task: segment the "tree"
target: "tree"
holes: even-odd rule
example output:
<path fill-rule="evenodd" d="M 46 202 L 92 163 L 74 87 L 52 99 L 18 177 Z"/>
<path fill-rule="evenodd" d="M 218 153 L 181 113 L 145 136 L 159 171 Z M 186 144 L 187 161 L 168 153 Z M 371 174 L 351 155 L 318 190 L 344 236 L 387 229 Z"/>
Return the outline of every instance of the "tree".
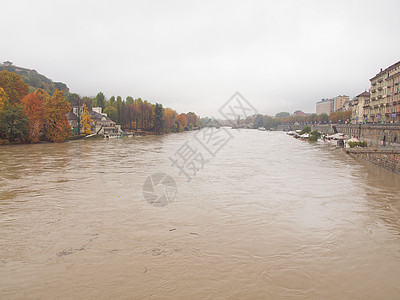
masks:
<path fill-rule="evenodd" d="M 117 96 L 116 104 L 117 112 L 117 124 L 121 124 L 122 122 L 122 98 L 119 96 Z"/>
<path fill-rule="evenodd" d="M 21 104 L 23 105 L 26 116 L 27 115 L 29 122 L 28 121 L 29 129 L 29 138 L 31 142 L 35 143 L 39 141 L 40 134 L 44 128 L 44 101 L 50 97 L 45 91 L 39 89 L 32 93 L 27 95 L 21 100 Z"/>
<path fill-rule="evenodd" d="M 190 112 L 186 114 L 187 118 L 187 125 L 190 130 L 195 127 L 199 127 L 200 125 L 200 119 L 194 112 Z"/>
<path fill-rule="evenodd" d="M 318 120 L 319 122 L 324 123 L 328 123 L 329 121 L 329 116 L 325 113 L 323 113 L 319 115 Z"/>
<path fill-rule="evenodd" d="M 165 108 L 164 111 L 163 122 L 164 120 L 164 127 L 168 130 L 170 130 L 174 128 L 175 126 L 175 119 L 177 116 L 178 115 L 176 111 L 170 108 Z"/>
<path fill-rule="evenodd" d="M 8 96 L 2 87 L 0 87 L 0 112 L 9 102 L 9 98 Z"/>
<path fill-rule="evenodd" d="M 253 123 L 254 128 L 264 127 L 264 120 L 263 115 L 259 114 L 258 114 L 255 119 L 254 121 L 254 125 Z"/>
<path fill-rule="evenodd" d="M 127 96 L 126 101 L 127 104 L 134 104 L 134 100 L 131 96 Z"/>
<path fill-rule="evenodd" d="M 12 105 L 8 103 L 0 112 L 0 130 L 1 134 L 5 134 L 10 141 L 17 138 L 23 140 L 27 138 L 29 134 L 28 127 L 28 119 L 21 104 Z"/>
<path fill-rule="evenodd" d="M 105 107 L 105 97 L 103 93 L 101 92 L 100 92 L 96 95 L 97 105 L 98 107 L 102 107 L 103 111 Z"/>
<path fill-rule="evenodd" d="M 84 109 L 82 117 L 82 125 L 84 133 L 85 134 L 90 134 L 92 133 L 91 129 L 91 125 L 93 122 L 87 108 L 86 104 L 83 104 L 83 109 Z"/>
<path fill-rule="evenodd" d="M 72 133 L 71 128 L 66 115 L 71 109 L 70 105 L 64 98 L 62 91 L 57 90 L 52 96 L 44 102 L 45 116 L 45 122 L 46 126 L 45 128 L 46 136 L 50 141 L 55 142 L 62 142 L 66 140 Z"/>
<path fill-rule="evenodd" d="M 181 114 L 177 116 L 175 121 L 178 127 L 178 131 L 182 132 L 185 128 L 187 124 L 187 119 L 186 114 L 182 113 Z"/>
<path fill-rule="evenodd" d="M 20 101 L 24 96 L 28 94 L 29 90 L 29 86 L 25 83 L 21 76 L 18 75 L 12 72 L 10 72 L 6 70 L 0 72 L 0 87 L 2 87 L 7 95 L 8 95 L 10 104 L 13 104 L 20 103 Z"/>
<path fill-rule="evenodd" d="M 75 106 L 80 106 L 81 103 L 81 99 L 79 95 L 75 93 L 69 93 L 65 98 L 67 102 L 69 102 L 72 107 Z"/>
<path fill-rule="evenodd" d="M 275 117 L 278 118 L 285 117 L 289 117 L 290 115 L 290 113 L 288 112 L 280 112 L 276 114 Z"/>
<path fill-rule="evenodd" d="M 163 114 L 164 110 L 163 109 L 162 104 L 160 104 L 156 103 L 154 110 L 155 117 L 154 124 L 154 129 L 156 134 L 160 134 L 162 133 L 164 129 L 163 118 Z"/>
<path fill-rule="evenodd" d="M 116 108 L 112 106 L 109 106 L 105 108 L 104 111 L 111 120 L 115 122 L 117 121 L 118 113 Z"/>
<path fill-rule="evenodd" d="M 84 104 L 86 104 L 87 107 L 90 112 L 92 109 L 92 99 L 86 96 L 85 96 L 81 99 L 81 103 Z"/>

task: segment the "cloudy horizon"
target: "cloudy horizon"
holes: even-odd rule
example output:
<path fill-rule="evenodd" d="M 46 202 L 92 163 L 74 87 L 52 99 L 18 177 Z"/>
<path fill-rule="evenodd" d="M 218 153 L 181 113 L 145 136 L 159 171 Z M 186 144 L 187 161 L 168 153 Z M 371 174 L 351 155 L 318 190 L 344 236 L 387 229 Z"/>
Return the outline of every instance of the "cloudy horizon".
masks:
<path fill-rule="evenodd" d="M 3 42 L 0 59 L 12 61 L 15 65 L 33 69 L 55 81 L 65 82 L 72 92 L 85 96 L 94 96 L 101 91 L 107 96 L 138 97 L 184 112 L 193 111 L 203 116 L 217 116 L 218 109 L 238 90 L 260 113 L 272 115 L 282 111 L 292 112 L 298 109 L 308 112 L 315 112 L 315 103 L 323 98 L 331 98 L 341 94 L 353 97 L 369 88 L 369 79 L 377 73 L 400 60 L 400 41 L 396 39 L 400 22 L 397 15 L 400 8 L 399 1 L 301 1 L 202 1 L 111 1 L 15 1 L 1 1 L 5 12 L 0 20 Z"/>

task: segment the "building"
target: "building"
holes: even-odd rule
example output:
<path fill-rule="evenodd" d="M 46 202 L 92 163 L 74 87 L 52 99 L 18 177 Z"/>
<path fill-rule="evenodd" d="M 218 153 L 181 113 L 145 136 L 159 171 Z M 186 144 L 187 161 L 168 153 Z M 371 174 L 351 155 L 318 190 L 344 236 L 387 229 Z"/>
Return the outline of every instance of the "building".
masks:
<path fill-rule="evenodd" d="M 107 114 L 102 112 L 102 107 L 93 107 L 92 110 L 93 111 L 98 113 L 102 115 L 107 117 Z"/>
<path fill-rule="evenodd" d="M 107 114 L 102 113 L 100 107 L 100 113 L 98 109 L 89 111 L 90 116 L 93 122 L 91 125 L 91 129 L 92 133 L 107 135 L 119 134 L 122 133 L 121 126 L 117 124 L 108 117 Z M 71 126 L 73 132 L 76 134 L 78 133 L 78 120 L 82 118 L 83 112 L 83 107 L 73 107 L 71 112 L 67 114 L 68 121 Z M 83 132 L 82 123 L 80 125 L 80 132 Z"/>
<path fill-rule="evenodd" d="M 332 112 L 334 112 L 334 103 L 333 99 L 322 99 L 322 100 L 316 103 L 316 113 L 319 115 L 323 113 L 327 114 L 328 115 Z"/>
<path fill-rule="evenodd" d="M 92 133 L 102 134 L 106 136 L 114 134 L 118 134 L 122 133 L 121 126 L 117 124 L 104 114 L 96 112 L 97 111 L 89 111 L 90 116 L 93 121 L 92 128 Z"/>
<path fill-rule="evenodd" d="M 370 93 L 366 91 L 362 92 L 364 93 L 361 93 L 354 98 L 350 103 L 350 108 L 352 112 L 352 118 L 351 122 L 354 124 L 357 124 L 366 122 L 366 116 L 367 118 L 366 111 L 366 105 L 369 104 L 370 98 Z"/>
<path fill-rule="evenodd" d="M 344 106 L 346 102 L 350 100 L 349 97 L 350 96 L 340 95 L 338 96 L 337 96 L 332 99 L 333 101 L 334 109 L 333 107 L 333 112 L 339 111 L 340 110 L 344 110 Z"/>
<path fill-rule="evenodd" d="M 381 68 L 380 72 L 370 79 L 371 86 L 370 89 L 370 101 L 366 106 L 365 104 L 367 122 L 372 122 L 376 123 L 385 122 L 400 122 L 400 89 L 399 85 L 400 81 L 400 61 L 383 70 Z"/>

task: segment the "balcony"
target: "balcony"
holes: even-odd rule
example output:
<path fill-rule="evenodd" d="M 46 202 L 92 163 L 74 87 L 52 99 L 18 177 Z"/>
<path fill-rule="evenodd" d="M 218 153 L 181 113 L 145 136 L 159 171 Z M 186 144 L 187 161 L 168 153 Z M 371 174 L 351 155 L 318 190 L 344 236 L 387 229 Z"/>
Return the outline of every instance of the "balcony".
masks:
<path fill-rule="evenodd" d="M 376 89 L 372 89 L 371 92 L 372 93 L 376 93 Z"/>
<path fill-rule="evenodd" d="M 378 83 L 375 82 L 372 82 L 371 85 L 374 86 Z"/>
<path fill-rule="evenodd" d="M 382 91 L 382 87 L 378 87 L 378 91 Z"/>
<path fill-rule="evenodd" d="M 377 99 L 378 97 L 378 99 L 382 99 L 382 95 L 378 95 Z"/>

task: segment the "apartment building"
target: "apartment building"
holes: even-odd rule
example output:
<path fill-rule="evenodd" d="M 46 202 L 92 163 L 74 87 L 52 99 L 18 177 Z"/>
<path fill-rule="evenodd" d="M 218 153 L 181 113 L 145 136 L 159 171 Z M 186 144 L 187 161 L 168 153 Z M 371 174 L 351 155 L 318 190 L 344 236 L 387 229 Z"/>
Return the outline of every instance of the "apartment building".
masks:
<path fill-rule="evenodd" d="M 364 113 L 366 121 L 375 123 L 384 122 L 400 122 L 400 116 L 400 61 L 383 70 L 381 68 L 380 72 L 370 79 L 371 84 L 370 93 L 370 102 L 364 104 Z"/>
<path fill-rule="evenodd" d="M 337 96 L 332 99 L 333 101 L 334 108 L 334 112 L 338 111 L 343 109 L 345 103 L 350 100 L 349 96 L 342 95 L 338 95 L 340 96 Z"/>
<path fill-rule="evenodd" d="M 364 123 L 366 121 L 365 117 L 367 116 L 366 111 L 364 107 L 370 102 L 370 93 L 366 91 L 362 92 L 364 93 L 361 93 L 354 98 L 350 103 L 350 108 L 352 111 L 352 118 L 351 122 L 354 124 Z"/>
<path fill-rule="evenodd" d="M 322 100 L 316 103 L 316 112 L 318 115 L 324 113 L 325 113 L 328 115 L 332 112 L 334 112 L 334 103 L 333 99 L 322 99 Z"/>

